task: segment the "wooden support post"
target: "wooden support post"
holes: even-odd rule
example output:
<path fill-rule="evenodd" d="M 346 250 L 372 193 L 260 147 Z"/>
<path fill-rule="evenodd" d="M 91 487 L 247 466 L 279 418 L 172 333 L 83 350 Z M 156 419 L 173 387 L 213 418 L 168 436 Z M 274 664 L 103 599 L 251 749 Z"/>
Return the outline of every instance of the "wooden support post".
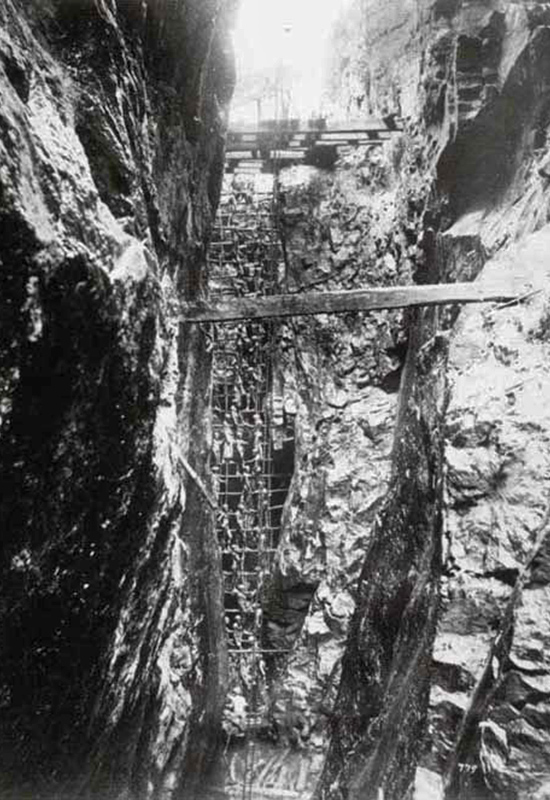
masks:
<path fill-rule="evenodd" d="M 286 294 L 264 297 L 243 297 L 215 304 L 204 301 L 191 304 L 182 304 L 181 322 L 185 324 L 211 322 L 228 322 L 321 314 L 330 314 L 354 311 L 370 311 L 384 309 L 451 304 L 461 304 L 496 301 L 504 302 L 516 299 L 519 294 L 511 289 L 497 288 L 474 282 L 449 284 L 402 286 L 346 291 Z"/>

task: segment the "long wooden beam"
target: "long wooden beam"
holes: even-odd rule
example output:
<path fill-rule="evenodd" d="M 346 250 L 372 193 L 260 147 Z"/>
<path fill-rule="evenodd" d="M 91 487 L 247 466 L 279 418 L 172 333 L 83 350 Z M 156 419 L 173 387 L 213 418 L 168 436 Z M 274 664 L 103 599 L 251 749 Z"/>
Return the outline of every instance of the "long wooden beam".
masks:
<path fill-rule="evenodd" d="M 386 126 L 379 123 L 351 126 L 333 126 L 321 128 L 302 128 L 292 129 L 291 127 L 276 129 L 255 129 L 251 128 L 243 129 L 229 129 L 227 136 L 227 141 L 239 140 L 243 137 L 254 137 L 257 139 L 264 139 L 272 137 L 291 136 L 299 136 L 316 138 L 321 135 L 329 133 L 341 134 L 374 133 L 387 133 L 392 131 Z"/>
<path fill-rule="evenodd" d="M 384 309 L 451 304 L 461 304 L 496 301 L 506 302 L 517 298 L 518 294 L 510 289 L 497 288 L 475 282 L 429 285 L 403 286 L 346 291 L 285 294 L 263 297 L 243 297 L 215 304 L 204 301 L 182 305 L 181 323 L 228 322 L 321 314 L 331 314 L 354 311 L 370 311 Z"/>

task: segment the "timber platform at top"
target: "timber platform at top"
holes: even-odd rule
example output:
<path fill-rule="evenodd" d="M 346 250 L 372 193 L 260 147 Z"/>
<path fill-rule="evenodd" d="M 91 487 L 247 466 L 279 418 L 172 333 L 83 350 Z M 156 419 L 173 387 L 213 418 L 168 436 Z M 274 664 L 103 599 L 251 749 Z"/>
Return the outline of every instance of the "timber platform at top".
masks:
<path fill-rule="evenodd" d="M 329 122 L 323 118 L 303 122 L 297 119 L 290 119 L 283 122 L 268 119 L 257 126 L 237 127 L 230 129 L 227 135 L 226 154 L 226 170 L 230 171 L 248 165 L 270 171 L 276 166 L 282 167 L 301 163 L 328 166 L 344 151 L 357 146 L 378 147 L 391 138 L 392 134 L 399 131 L 400 127 L 393 117 L 382 119 L 367 119 L 339 122 Z"/>

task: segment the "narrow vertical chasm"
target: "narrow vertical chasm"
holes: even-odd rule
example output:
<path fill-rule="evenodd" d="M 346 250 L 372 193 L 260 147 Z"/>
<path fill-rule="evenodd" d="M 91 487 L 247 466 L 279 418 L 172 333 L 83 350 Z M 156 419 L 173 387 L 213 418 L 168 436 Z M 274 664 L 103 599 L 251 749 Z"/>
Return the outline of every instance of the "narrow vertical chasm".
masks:
<path fill-rule="evenodd" d="M 281 326 L 268 322 L 251 321 L 215 326 L 212 339 L 213 373 L 213 471 L 217 502 L 216 529 L 222 560 L 225 636 L 229 660 L 229 680 L 223 727 L 226 755 L 215 774 L 215 790 L 251 792 L 259 779 L 263 760 L 257 756 L 258 743 L 270 738 L 270 685 L 275 671 L 290 649 L 291 643 L 276 633 L 277 623 L 272 617 L 274 591 L 273 572 L 280 543 L 284 508 L 294 469 L 294 420 L 284 407 L 279 362 Z M 268 295 L 277 290 L 283 257 L 276 227 L 277 192 L 273 176 L 227 177 L 209 252 L 212 293 L 219 297 Z"/>

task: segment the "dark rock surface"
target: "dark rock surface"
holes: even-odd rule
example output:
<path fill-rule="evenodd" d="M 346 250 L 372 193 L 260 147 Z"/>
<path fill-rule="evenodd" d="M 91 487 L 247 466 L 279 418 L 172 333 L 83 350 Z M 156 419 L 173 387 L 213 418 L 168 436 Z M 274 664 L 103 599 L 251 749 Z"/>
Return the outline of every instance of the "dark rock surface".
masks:
<path fill-rule="evenodd" d="M 42 1 L 5 0 L 0 7 L 0 520 L 1 532 L 0 659 L 0 793 L 5 797 L 75 796 L 167 798 L 182 784 L 182 775 L 199 777 L 213 741 L 202 733 L 219 715 L 224 676 L 223 639 L 219 614 L 220 590 L 207 503 L 185 469 L 182 457 L 202 473 L 207 457 L 206 441 L 189 435 L 207 413 L 209 362 L 201 334 L 177 329 L 178 298 L 194 296 L 204 284 L 203 253 L 217 201 L 222 169 L 224 111 L 232 90 L 232 64 L 226 34 L 229 4 L 202 1 L 125 3 L 114 0 Z"/>

